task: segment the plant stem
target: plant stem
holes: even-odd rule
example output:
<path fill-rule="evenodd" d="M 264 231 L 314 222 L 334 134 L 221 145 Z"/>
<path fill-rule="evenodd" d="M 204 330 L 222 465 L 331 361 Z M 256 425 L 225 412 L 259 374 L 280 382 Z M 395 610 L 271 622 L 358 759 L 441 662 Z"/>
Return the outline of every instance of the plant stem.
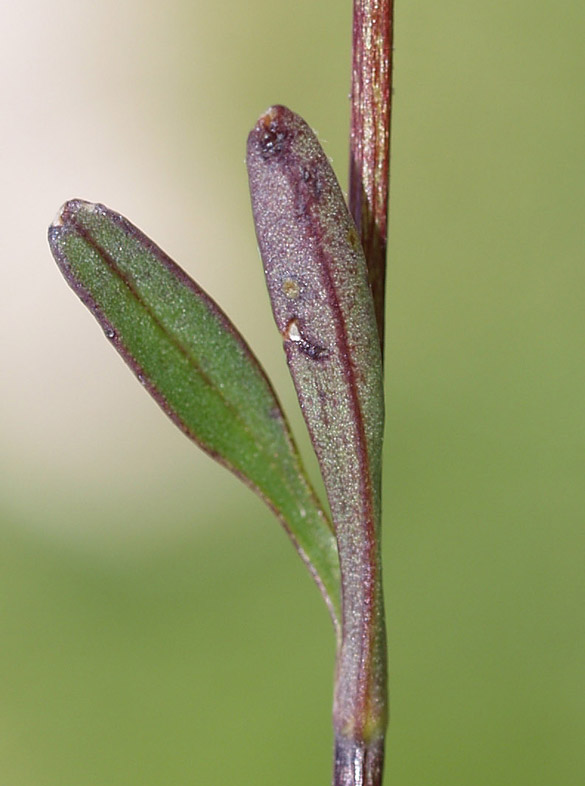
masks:
<path fill-rule="evenodd" d="M 333 786 L 379 786 L 382 782 L 384 755 L 384 741 L 383 739 L 368 745 L 362 744 L 337 742 L 335 751 L 334 774 Z"/>
<path fill-rule="evenodd" d="M 360 523 L 359 532 L 354 529 L 345 543 L 338 527 L 337 532 L 342 575 L 342 638 L 337 657 L 334 715 L 335 751 L 333 786 L 382 786 L 385 730 L 387 725 L 386 640 L 382 582 L 380 536 L 380 505 L 381 465 L 370 477 L 373 507 Z M 354 0 L 349 189 L 349 206 L 360 235 L 366 258 L 381 351 L 383 356 L 387 234 L 393 14 L 393 0 Z"/>
<path fill-rule="evenodd" d="M 361 238 L 368 266 L 370 283 L 373 295 L 380 342 L 383 352 L 384 340 L 384 320 L 389 180 L 389 157 L 391 102 L 393 15 L 393 0 L 354 0 L 353 13 L 353 50 L 352 73 L 349 178 L 349 207 Z"/>

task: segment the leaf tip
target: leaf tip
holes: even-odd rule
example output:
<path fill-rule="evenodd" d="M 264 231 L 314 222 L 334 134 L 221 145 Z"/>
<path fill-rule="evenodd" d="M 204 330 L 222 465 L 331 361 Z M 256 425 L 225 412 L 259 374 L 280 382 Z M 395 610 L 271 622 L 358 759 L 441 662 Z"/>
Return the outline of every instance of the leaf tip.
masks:
<path fill-rule="evenodd" d="M 52 222 L 49 227 L 49 230 L 56 228 L 62 227 L 64 224 L 64 214 L 66 213 L 68 204 L 66 201 L 59 209 Z"/>
<path fill-rule="evenodd" d="M 288 150 L 295 128 L 295 121 L 297 117 L 290 109 L 281 105 L 275 105 L 268 108 L 260 117 L 248 137 L 248 154 L 256 153 L 260 155 L 262 159 L 279 158 Z"/>
<path fill-rule="evenodd" d="M 82 212 L 91 213 L 99 212 L 105 208 L 102 205 L 77 198 L 65 202 L 58 211 L 50 225 L 49 230 L 61 228 L 72 223 L 77 215 Z"/>

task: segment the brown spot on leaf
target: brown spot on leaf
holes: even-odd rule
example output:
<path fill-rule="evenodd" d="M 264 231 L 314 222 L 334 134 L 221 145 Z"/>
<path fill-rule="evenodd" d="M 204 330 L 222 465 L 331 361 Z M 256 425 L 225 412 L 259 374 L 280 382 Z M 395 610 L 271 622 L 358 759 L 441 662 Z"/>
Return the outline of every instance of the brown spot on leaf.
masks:
<path fill-rule="evenodd" d="M 282 288 L 284 294 L 288 299 L 293 300 L 298 299 L 300 293 L 300 289 L 298 281 L 288 278 L 283 281 Z"/>
<path fill-rule="evenodd" d="M 360 241 L 356 230 L 352 226 L 349 230 L 347 234 L 347 239 L 353 250 L 357 252 L 360 246 Z"/>

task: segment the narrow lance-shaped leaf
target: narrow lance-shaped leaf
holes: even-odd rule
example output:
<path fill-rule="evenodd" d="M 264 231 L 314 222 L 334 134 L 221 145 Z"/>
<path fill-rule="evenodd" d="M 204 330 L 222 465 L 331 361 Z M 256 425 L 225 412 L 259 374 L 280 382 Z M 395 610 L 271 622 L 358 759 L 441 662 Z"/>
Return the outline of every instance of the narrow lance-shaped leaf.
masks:
<path fill-rule="evenodd" d="M 256 231 L 276 323 L 283 338 L 287 360 L 321 468 L 337 537 L 342 579 L 342 644 L 338 657 L 334 715 L 338 757 L 355 756 L 356 745 L 366 755 L 381 748 L 386 721 L 386 660 L 379 541 L 383 395 L 381 355 L 365 260 L 356 229 L 327 158 L 313 132 L 300 117 L 282 106 L 270 108 L 260 119 L 248 138 L 247 161 Z"/>
<path fill-rule="evenodd" d="M 126 219 L 101 205 L 75 200 L 66 203 L 49 231 L 50 248 L 66 280 L 97 319 L 109 339 L 156 401 L 185 434 L 251 486 L 277 514 L 323 593 L 336 627 L 339 619 L 339 572 L 336 546 L 331 525 L 308 482 L 280 406 L 267 377 L 244 340 L 217 305 L 169 257 Z"/>

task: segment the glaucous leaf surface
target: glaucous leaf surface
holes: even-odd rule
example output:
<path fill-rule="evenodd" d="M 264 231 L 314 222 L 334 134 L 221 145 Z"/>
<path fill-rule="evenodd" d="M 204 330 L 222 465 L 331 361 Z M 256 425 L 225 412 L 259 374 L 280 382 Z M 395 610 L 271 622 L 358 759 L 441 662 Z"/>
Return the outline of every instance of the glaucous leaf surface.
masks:
<path fill-rule="evenodd" d="M 368 282 L 366 262 L 356 229 L 330 164 L 315 135 L 302 118 L 283 106 L 274 106 L 264 113 L 248 137 L 247 161 L 255 225 L 275 321 L 283 339 L 287 360 L 322 472 L 337 537 L 342 579 L 342 642 L 338 660 L 334 718 L 338 736 L 363 740 L 382 736 L 386 721 L 386 657 L 380 557 L 380 508 L 381 460 L 384 414 L 382 364 L 372 295 Z"/>

